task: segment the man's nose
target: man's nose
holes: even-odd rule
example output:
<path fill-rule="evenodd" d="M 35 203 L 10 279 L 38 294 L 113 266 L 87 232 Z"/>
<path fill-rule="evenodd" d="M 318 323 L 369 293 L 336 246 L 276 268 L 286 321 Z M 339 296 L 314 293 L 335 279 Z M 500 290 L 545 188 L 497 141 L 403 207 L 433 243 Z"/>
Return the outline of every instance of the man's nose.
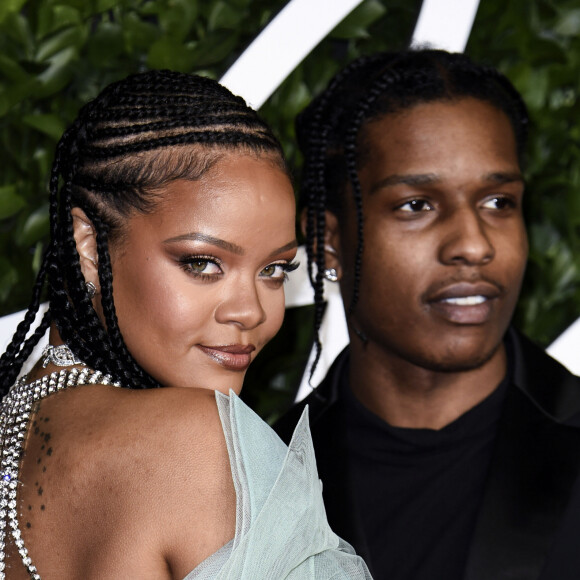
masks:
<path fill-rule="evenodd" d="M 489 232 L 485 223 L 475 208 L 465 207 L 454 211 L 452 215 L 445 220 L 444 225 L 446 231 L 443 236 L 443 241 L 440 248 L 440 259 L 442 263 L 450 265 L 456 264 L 481 265 L 489 262 L 494 258 L 495 250 L 489 236 Z"/>

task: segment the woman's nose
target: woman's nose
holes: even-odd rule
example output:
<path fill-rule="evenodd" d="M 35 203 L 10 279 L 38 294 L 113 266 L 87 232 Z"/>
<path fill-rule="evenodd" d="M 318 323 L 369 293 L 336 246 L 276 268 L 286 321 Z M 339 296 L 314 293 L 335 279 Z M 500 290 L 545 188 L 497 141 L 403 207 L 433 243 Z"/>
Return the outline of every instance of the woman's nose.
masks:
<path fill-rule="evenodd" d="M 266 314 L 261 302 L 259 292 L 255 281 L 249 282 L 243 282 L 237 281 L 232 283 L 228 289 L 226 295 L 216 310 L 216 320 L 223 324 L 236 324 L 245 329 L 251 329 L 257 327 L 266 320 Z"/>

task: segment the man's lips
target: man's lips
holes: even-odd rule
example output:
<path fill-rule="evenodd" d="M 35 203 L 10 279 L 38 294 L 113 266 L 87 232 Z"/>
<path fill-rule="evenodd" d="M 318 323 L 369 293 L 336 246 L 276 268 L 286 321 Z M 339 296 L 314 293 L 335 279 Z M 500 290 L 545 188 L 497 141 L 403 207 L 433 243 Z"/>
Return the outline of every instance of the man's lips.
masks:
<path fill-rule="evenodd" d="M 251 362 L 251 353 L 255 350 L 255 346 L 250 344 L 248 345 L 235 344 L 227 345 L 200 345 L 196 345 L 199 349 L 225 369 L 233 371 L 245 371 Z"/>
<path fill-rule="evenodd" d="M 468 282 L 451 282 L 427 294 L 425 301 L 436 313 L 451 322 L 461 324 L 483 324 L 490 319 L 494 306 L 495 300 L 503 294 L 502 288 L 497 284 L 486 281 Z"/>
<path fill-rule="evenodd" d="M 459 298 L 464 298 L 472 296 L 481 296 L 486 299 L 490 299 L 497 298 L 502 292 L 501 288 L 496 284 L 487 281 L 469 282 L 464 281 L 462 282 L 452 282 L 434 291 L 427 293 L 426 302 L 430 303 L 445 300 Z"/>

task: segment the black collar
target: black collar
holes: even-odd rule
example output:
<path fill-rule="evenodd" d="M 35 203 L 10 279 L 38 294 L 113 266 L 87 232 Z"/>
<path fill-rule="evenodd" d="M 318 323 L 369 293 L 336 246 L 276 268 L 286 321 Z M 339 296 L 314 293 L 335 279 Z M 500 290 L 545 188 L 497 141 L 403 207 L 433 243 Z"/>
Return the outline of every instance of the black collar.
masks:
<path fill-rule="evenodd" d="M 506 337 L 513 357 L 513 377 L 505 399 L 485 491 L 466 569 L 465 580 L 528 580 L 540 578 L 544 580 L 569 580 L 560 570 L 555 574 L 554 569 L 562 559 L 555 556 L 570 539 L 580 537 L 580 506 L 574 518 L 565 512 L 580 470 L 580 408 L 580 380 L 514 329 L 510 329 Z M 348 373 L 349 353 L 347 348 L 337 358 L 322 384 L 279 425 L 278 432 L 292 432 L 294 419 L 305 404 L 309 404 L 314 442 L 326 440 L 322 448 L 332 447 L 328 457 L 318 457 L 321 471 L 332 484 L 327 500 L 334 504 L 332 510 L 341 512 L 340 522 L 331 522 L 337 533 L 355 545 L 361 555 L 365 557 L 365 542 L 356 515 L 348 511 L 350 483 L 345 478 L 346 445 L 344 441 L 344 413 L 341 409 L 340 388 L 341 377 Z M 580 567 L 580 551 L 573 547 L 567 557 L 579 560 L 568 578 L 577 578 Z M 559 528 L 563 519 L 569 522 L 568 541 Z"/>
<path fill-rule="evenodd" d="M 573 566 L 572 576 L 563 576 L 560 570 L 556 575 L 554 566 L 560 566 L 558 559 L 550 556 L 553 547 L 559 544 L 560 530 L 580 469 L 580 434 L 578 416 L 580 408 L 580 379 L 574 376 L 527 339 L 511 329 L 509 338 L 513 346 L 514 363 L 513 388 L 509 390 L 505 400 L 484 495 L 466 569 L 465 580 L 528 580 L 532 579 L 561 580 L 578 576 L 579 567 Z M 574 536 L 580 531 L 577 523 Z M 573 556 L 578 559 L 578 549 Z"/>

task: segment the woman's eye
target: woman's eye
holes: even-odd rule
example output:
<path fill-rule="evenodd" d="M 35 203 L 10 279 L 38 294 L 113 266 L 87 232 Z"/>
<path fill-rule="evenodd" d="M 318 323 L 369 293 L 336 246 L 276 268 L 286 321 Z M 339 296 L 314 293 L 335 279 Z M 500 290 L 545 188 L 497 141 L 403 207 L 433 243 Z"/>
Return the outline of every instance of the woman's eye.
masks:
<path fill-rule="evenodd" d="M 420 199 L 415 199 L 407 202 L 397 207 L 397 209 L 405 212 L 414 213 L 427 211 L 431 211 L 433 208 L 426 200 Z"/>
<path fill-rule="evenodd" d="M 210 276 L 215 276 L 221 274 L 222 270 L 217 262 L 208 258 L 198 257 L 194 257 L 192 258 L 185 258 L 180 260 L 185 270 L 190 273 L 195 275 Z"/>
<path fill-rule="evenodd" d="M 260 276 L 269 280 L 278 281 L 284 281 L 288 278 L 287 274 L 292 271 L 298 268 L 299 264 L 298 262 L 294 262 L 290 263 L 286 262 L 280 263 L 274 263 L 267 266 L 260 271 Z"/>
<path fill-rule="evenodd" d="M 280 279 L 281 280 L 285 279 L 286 275 L 286 271 L 285 264 L 270 264 L 263 269 L 260 273 L 260 276 L 271 279 L 276 280 Z"/>
<path fill-rule="evenodd" d="M 215 264 L 206 260 L 196 260 L 191 262 L 190 261 L 190 266 L 193 271 L 200 273 L 219 273 L 219 267 Z"/>
<path fill-rule="evenodd" d="M 510 198 L 503 196 L 496 196 L 489 199 L 484 202 L 482 207 L 486 209 L 492 209 L 496 210 L 511 209 L 516 207 L 516 203 Z"/>

